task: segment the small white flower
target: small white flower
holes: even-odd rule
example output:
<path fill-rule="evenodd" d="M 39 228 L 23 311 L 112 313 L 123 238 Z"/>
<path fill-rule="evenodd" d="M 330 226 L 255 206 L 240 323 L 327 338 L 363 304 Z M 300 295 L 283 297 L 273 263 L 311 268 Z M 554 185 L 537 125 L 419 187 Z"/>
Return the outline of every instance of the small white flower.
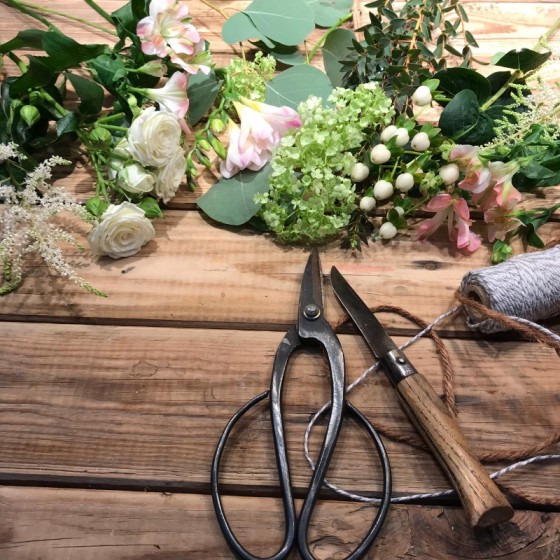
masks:
<path fill-rule="evenodd" d="M 118 205 L 110 205 L 101 218 L 100 222 L 93 228 L 88 237 L 88 241 L 94 254 L 98 256 L 106 255 L 115 259 L 134 255 L 149 241 L 155 236 L 155 231 L 149 219 L 145 217 L 145 212 L 137 206 L 126 201 Z"/>
<path fill-rule="evenodd" d="M 449 185 L 454 183 L 458 180 L 460 173 L 459 167 L 455 163 L 451 163 L 441 167 L 439 170 L 439 174 L 444 184 Z"/>
<path fill-rule="evenodd" d="M 397 132 L 397 127 L 394 125 L 390 125 L 384 129 L 380 135 L 380 139 L 382 142 L 386 142 L 392 138 Z"/>
<path fill-rule="evenodd" d="M 383 239 L 390 239 L 396 236 L 397 232 L 397 228 L 390 222 L 386 222 L 381 225 L 381 226 L 379 230 L 379 237 Z"/>
<path fill-rule="evenodd" d="M 396 179 L 395 184 L 396 188 L 401 192 L 408 192 L 414 185 L 414 178 L 412 174 L 407 172 L 408 173 L 403 173 L 399 175 Z"/>
<path fill-rule="evenodd" d="M 388 198 L 392 195 L 394 190 L 393 185 L 388 181 L 384 180 L 380 180 L 375 183 L 373 190 L 374 197 L 378 200 L 382 200 Z"/>
<path fill-rule="evenodd" d="M 402 147 L 406 145 L 409 141 L 409 134 L 407 129 L 400 127 L 402 128 L 398 128 L 395 134 L 396 138 L 395 144 L 400 147 Z"/>
<path fill-rule="evenodd" d="M 387 162 L 391 157 L 391 153 L 386 146 L 382 144 L 378 144 L 371 149 L 370 158 L 372 162 L 379 165 Z"/>
<path fill-rule="evenodd" d="M 364 196 L 360 201 L 360 209 L 366 212 L 369 212 L 374 209 L 376 205 L 376 201 L 374 197 L 368 196 Z"/>
<path fill-rule="evenodd" d="M 420 107 L 426 106 L 431 103 L 432 99 L 432 95 L 430 90 L 428 86 L 419 86 L 415 91 L 412 96 L 412 100 L 414 104 Z"/>
<path fill-rule="evenodd" d="M 368 177 L 369 173 L 369 168 L 362 163 L 358 162 L 353 167 L 351 171 L 350 178 L 351 176 L 352 181 L 356 183 L 364 180 Z"/>
<path fill-rule="evenodd" d="M 158 197 L 162 199 L 166 204 L 175 194 L 181 183 L 185 174 L 186 166 L 186 159 L 183 150 L 179 149 L 174 154 L 170 156 L 166 165 L 155 172 L 155 191 Z"/>
<path fill-rule="evenodd" d="M 176 152 L 181 136 L 181 128 L 176 118 L 167 112 L 157 111 L 153 106 L 144 110 L 131 124 L 128 134 L 129 149 L 134 158 L 143 166 L 163 167 L 171 155 Z"/>
<path fill-rule="evenodd" d="M 413 138 L 411 144 L 412 148 L 416 151 L 422 152 L 426 150 L 430 147 L 430 140 L 428 134 L 424 132 L 418 132 Z"/>
<path fill-rule="evenodd" d="M 134 163 L 120 169 L 117 176 L 119 186 L 124 190 L 131 193 L 136 194 L 148 193 L 152 191 L 155 181 L 154 177 L 138 164 Z"/>

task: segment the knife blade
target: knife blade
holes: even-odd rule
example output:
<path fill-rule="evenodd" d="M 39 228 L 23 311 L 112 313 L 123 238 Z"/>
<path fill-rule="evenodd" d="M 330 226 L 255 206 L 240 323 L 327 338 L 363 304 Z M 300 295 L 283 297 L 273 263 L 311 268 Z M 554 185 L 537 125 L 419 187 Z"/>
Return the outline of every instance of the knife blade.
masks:
<path fill-rule="evenodd" d="M 409 360 L 389 336 L 379 321 L 338 270 L 332 266 L 331 273 L 331 283 L 337 297 L 357 327 L 385 371 L 396 390 L 404 409 L 446 473 L 457 492 L 471 526 L 476 527 L 488 527 L 510 519 L 513 515 L 513 509 L 486 471 L 470 450 L 467 442 L 456 420 L 446 408 L 431 385 L 424 376 L 417 371 Z"/>

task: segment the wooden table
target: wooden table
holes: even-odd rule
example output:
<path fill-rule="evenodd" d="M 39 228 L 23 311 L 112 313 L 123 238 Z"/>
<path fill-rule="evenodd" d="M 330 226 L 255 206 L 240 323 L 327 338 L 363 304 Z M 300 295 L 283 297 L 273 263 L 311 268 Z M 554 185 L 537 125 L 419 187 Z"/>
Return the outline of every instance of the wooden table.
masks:
<path fill-rule="evenodd" d="M 167 560 L 232 558 L 219 530 L 209 494 L 210 461 L 217 440 L 227 420 L 239 406 L 268 386 L 273 354 L 287 326 L 295 320 L 299 285 L 309 249 L 283 246 L 248 229 L 220 228 L 206 220 L 194 206 L 200 191 L 180 194 L 155 224 L 157 236 L 139 255 L 124 260 L 94 259 L 88 254 L 69 254 L 82 276 L 110 294 L 107 300 L 90 295 L 36 267 L 18 291 L 1 300 L 0 425 L 0 560 Z M 554 351 L 507 336 L 485 337 L 469 331 L 459 316 L 441 331 L 453 362 L 460 423 L 475 452 L 516 450 L 545 439 L 560 426 L 558 358 Z M 517 469 L 499 480 L 517 510 L 512 521 L 486 531 L 472 531 L 454 498 L 392 506 L 385 527 L 367 558 L 554 560 L 560 557 L 560 463 L 549 462 Z M 468 257 L 452 249 L 443 237 L 423 245 L 402 234 L 390 243 L 373 242 L 357 256 L 340 249 L 337 241 L 320 249 L 324 273 L 335 263 L 370 305 L 397 304 L 429 322 L 454 305 L 454 293 L 466 271 L 488 265 L 488 245 Z M 227 511 L 243 542 L 256 554 L 270 554 L 281 538 L 282 522 L 267 413 L 263 406 L 225 457 L 223 481 Z M 464 2 L 484 55 L 515 46 L 531 47 L 560 11 L 558 2 Z M 312 414 L 329 398 L 327 377 L 320 354 L 304 351 L 290 367 L 286 398 L 290 458 L 298 500 L 311 476 L 303 455 L 302 436 Z M 319 559 L 343 558 L 352 548 L 376 512 L 373 507 L 337 498 L 327 492 L 316 514 L 312 548 Z M 345 427 L 329 478 L 341 487 L 378 496 L 381 482 L 373 455 L 358 427 Z M 429 453 L 385 437 L 393 468 L 395 496 L 448 489 L 448 481 Z M 371 419 L 407 436 L 414 433 L 385 377 L 375 373 L 349 397 Z M 218 64 L 224 64 L 235 52 L 220 40 L 221 17 L 200 2 L 189 2 L 196 24 L 211 43 Z M 372 358 L 362 339 L 349 331 L 341 335 L 350 382 L 370 365 Z M 409 356 L 441 392 L 441 370 L 432 342 L 424 339 L 409 349 Z M 2 42 L 33 23 L 1 4 Z M 381 316 L 398 342 L 406 341 L 417 329 L 396 315 Z M 93 184 L 87 172 L 77 172 L 63 182 L 83 199 Z M 77 41 L 106 40 L 103 34 L 56 19 Z M 47 5 L 92 18 L 86 4 L 56 0 Z M 334 324 L 343 313 L 325 281 L 327 318 Z M 560 217 L 546 227 L 545 237 L 558 234 Z M 241 8 L 246 2 L 215 2 L 223 8 Z M 123 2 L 105 0 L 102 5 L 111 12 Z M 321 430 L 313 432 L 312 447 L 316 451 Z M 508 463 L 486 465 L 491 472 Z M 558 444 L 547 451 L 560 453 Z"/>

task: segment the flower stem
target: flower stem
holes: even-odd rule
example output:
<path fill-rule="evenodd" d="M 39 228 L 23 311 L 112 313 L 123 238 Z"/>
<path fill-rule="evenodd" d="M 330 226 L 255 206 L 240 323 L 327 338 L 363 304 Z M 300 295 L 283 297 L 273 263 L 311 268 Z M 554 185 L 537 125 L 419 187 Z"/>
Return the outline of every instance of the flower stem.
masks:
<path fill-rule="evenodd" d="M 106 124 L 104 123 L 100 123 L 101 127 L 109 130 L 126 132 L 130 129 L 128 127 L 113 125 Z"/>
<path fill-rule="evenodd" d="M 207 0 L 200 0 L 201 2 L 220 14 L 223 18 L 227 20 L 229 18 L 228 17 L 223 10 L 209 1 Z"/>
<path fill-rule="evenodd" d="M 315 45 L 312 50 L 308 54 L 306 59 L 306 63 L 309 64 L 317 52 L 319 48 L 321 48 L 330 34 L 336 29 L 340 27 L 342 24 L 352 18 L 352 12 L 350 12 L 342 17 L 332 26 L 327 30 L 321 38 Z"/>
<path fill-rule="evenodd" d="M 111 16 L 104 10 L 93 0 L 84 0 L 86 4 L 87 4 L 95 11 L 104 18 L 104 19 L 113 24 L 114 23 Z"/>
<path fill-rule="evenodd" d="M 33 9 L 33 10 L 47 14 L 51 14 L 66 18 L 67 19 L 72 20 L 102 31 L 109 34 L 114 36 L 118 36 L 116 32 L 114 31 L 80 17 L 71 15 L 57 10 L 44 7 L 32 3 L 26 2 L 21 2 L 22 6 Z"/>
<path fill-rule="evenodd" d="M 47 27 L 51 29 L 58 30 L 54 25 L 40 15 L 31 10 L 27 9 L 24 5 L 16 0 L 4 0 L 8 5 L 33 18 L 36 19 L 42 23 Z"/>

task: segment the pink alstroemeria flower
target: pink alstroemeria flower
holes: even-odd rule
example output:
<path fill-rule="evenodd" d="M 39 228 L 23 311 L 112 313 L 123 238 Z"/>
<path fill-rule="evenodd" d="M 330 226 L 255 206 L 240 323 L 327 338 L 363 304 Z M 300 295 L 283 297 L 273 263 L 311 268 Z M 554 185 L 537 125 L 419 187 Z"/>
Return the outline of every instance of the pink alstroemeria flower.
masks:
<path fill-rule="evenodd" d="M 498 206 L 488 210 L 484 214 L 484 221 L 488 224 L 487 229 L 488 241 L 493 242 L 497 239 L 504 241 L 508 233 L 522 225 L 521 220 L 517 218 L 510 208 L 505 208 Z"/>
<path fill-rule="evenodd" d="M 500 207 L 505 208 L 511 208 L 520 201 L 522 197 L 520 192 L 513 186 L 512 181 L 513 176 L 519 171 L 520 165 L 516 159 L 506 163 L 498 161 L 489 163 L 489 169 L 491 173 L 491 178 L 494 184 L 493 188 L 495 195 L 495 204 Z"/>
<path fill-rule="evenodd" d="M 278 146 L 283 135 L 291 128 L 301 126 L 301 120 L 296 111 L 288 107 L 276 107 L 264 103 L 242 99 L 241 102 L 233 102 L 241 122 L 240 127 L 230 121 L 229 130 L 229 143 L 226 161 L 221 166 L 222 175 L 228 178 L 243 169 L 259 170 L 271 159 L 273 147 Z"/>
<path fill-rule="evenodd" d="M 467 202 L 462 198 L 455 198 L 447 193 L 439 193 L 431 199 L 423 209 L 435 213 L 433 217 L 420 223 L 416 230 L 417 240 L 424 241 L 431 235 L 447 220 L 449 237 L 456 245 L 460 249 L 465 249 L 470 252 L 474 252 L 481 244 L 481 240 L 479 236 L 470 231 L 471 220 Z"/>
<path fill-rule="evenodd" d="M 451 151 L 449 155 L 449 161 L 454 161 L 463 172 L 474 164 L 480 163 L 477 153 L 479 149 L 477 146 L 467 145 L 456 145 Z"/>
<path fill-rule="evenodd" d="M 151 99 L 155 101 L 160 105 L 160 109 L 173 114 L 183 120 L 189 109 L 189 101 L 187 93 L 188 74 L 180 72 L 175 72 L 162 88 L 149 88 L 145 89 L 145 94 Z"/>
<path fill-rule="evenodd" d="M 204 49 L 205 44 L 195 27 L 191 23 L 191 19 L 188 15 L 188 8 L 186 4 L 177 0 L 151 0 L 149 7 L 149 15 L 138 22 L 136 33 L 141 40 L 141 48 L 144 53 L 150 55 L 156 55 L 161 58 L 170 56 L 171 61 L 190 73 L 197 73 L 188 64 L 189 59 L 199 52 Z"/>

